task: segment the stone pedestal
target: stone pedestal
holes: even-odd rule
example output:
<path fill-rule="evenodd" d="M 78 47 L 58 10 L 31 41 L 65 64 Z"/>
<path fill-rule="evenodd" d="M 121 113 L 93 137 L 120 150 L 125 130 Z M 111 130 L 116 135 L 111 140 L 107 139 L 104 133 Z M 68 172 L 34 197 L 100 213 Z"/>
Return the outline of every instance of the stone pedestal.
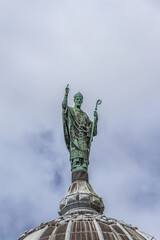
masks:
<path fill-rule="evenodd" d="M 73 182 L 69 188 L 66 195 L 65 196 L 60 202 L 59 211 L 59 215 L 62 215 L 70 213 L 79 211 L 83 212 L 97 212 L 101 214 L 103 213 L 104 209 L 104 205 L 102 200 L 93 190 L 90 184 L 86 181 L 81 180 L 77 180 Z"/>

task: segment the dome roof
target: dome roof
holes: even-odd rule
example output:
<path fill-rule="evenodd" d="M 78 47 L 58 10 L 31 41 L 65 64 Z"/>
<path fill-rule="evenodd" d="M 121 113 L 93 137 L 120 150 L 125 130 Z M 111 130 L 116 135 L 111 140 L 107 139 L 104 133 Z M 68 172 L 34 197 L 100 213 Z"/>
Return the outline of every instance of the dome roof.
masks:
<path fill-rule="evenodd" d="M 140 232 L 137 228 L 119 221 L 112 218 L 109 218 L 103 215 L 104 205 L 102 200 L 93 190 L 91 186 L 87 181 L 81 180 L 77 180 L 72 183 L 63 199 L 60 201 L 60 205 L 59 210 L 60 217 L 54 220 L 42 224 L 38 227 L 32 230 L 24 232 L 26 233 L 20 237 L 19 240 L 142 240 L 151 239 L 144 234 Z"/>
<path fill-rule="evenodd" d="M 130 225 L 125 224 L 121 221 L 118 221 L 114 219 L 110 218 L 98 213 L 88 213 L 83 211 L 81 212 L 75 212 L 72 214 L 68 214 L 61 216 L 61 217 L 46 223 L 43 223 L 38 227 L 30 231 L 26 231 L 25 234 L 20 237 L 19 240 L 144 240 L 151 239 L 146 235 L 140 232 L 137 228 Z"/>

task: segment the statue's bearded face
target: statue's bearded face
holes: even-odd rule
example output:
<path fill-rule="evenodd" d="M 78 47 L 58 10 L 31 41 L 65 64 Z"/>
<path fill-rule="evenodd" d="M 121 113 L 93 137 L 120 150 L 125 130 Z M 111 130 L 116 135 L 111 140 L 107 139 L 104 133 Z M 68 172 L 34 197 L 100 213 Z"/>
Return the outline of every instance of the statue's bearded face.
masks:
<path fill-rule="evenodd" d="M 82 104 L 83 100 L 83 98 L 79 96 L 78 96 L 74 98 L 75 106 L 78 108 L 80 108 Z"/>

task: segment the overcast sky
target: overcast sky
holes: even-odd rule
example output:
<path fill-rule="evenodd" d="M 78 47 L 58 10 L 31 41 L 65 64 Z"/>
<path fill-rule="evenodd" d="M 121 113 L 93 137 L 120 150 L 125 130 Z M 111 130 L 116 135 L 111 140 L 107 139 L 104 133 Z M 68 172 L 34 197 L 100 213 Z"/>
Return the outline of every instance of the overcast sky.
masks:
<path fill-rule="evenodd" d="M 70 83 L 69 106 L 73 106 L 73 95 L 79 90 L 84 96 L 84 102 L 82 108 L 92 120 L 96 100 L 102 98 L 102 103 L 98 109 L 99 116 L 98 129 L 98 136 L 93 139 L 89 169 L 90 182 L 97 194 L 102 197 L 105 205 L 105 215 L 136 226 L 141 230 L 160 239 L 160 105 L 160 0 L 154 0 L 59 0 L 29 0 L 25 1 L 1 0 L 0 7 L 0 137 L 0 240 L 16 240 L 24 231 L 35 227 L 44 222 L 58 217 L 59 202 L 63 197 L 71 182 L 69 155 L 64 142 L 63 135 L 61 113 L 61 103 L 66 85 Z"/>

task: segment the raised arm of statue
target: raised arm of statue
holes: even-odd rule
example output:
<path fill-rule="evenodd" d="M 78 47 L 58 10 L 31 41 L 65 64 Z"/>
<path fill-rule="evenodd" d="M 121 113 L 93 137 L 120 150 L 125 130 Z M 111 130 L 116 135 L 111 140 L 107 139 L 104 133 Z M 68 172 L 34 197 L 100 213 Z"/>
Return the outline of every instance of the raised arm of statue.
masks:
<path fill-rule="evenodd" d="M 68 88 L 69 84 L 68 84 L 65 89 L 65 93 L 64 98 L 62 104 L 62 108 L 65 109 L 66 109 L 68 100 L 69 86 Z"/>

